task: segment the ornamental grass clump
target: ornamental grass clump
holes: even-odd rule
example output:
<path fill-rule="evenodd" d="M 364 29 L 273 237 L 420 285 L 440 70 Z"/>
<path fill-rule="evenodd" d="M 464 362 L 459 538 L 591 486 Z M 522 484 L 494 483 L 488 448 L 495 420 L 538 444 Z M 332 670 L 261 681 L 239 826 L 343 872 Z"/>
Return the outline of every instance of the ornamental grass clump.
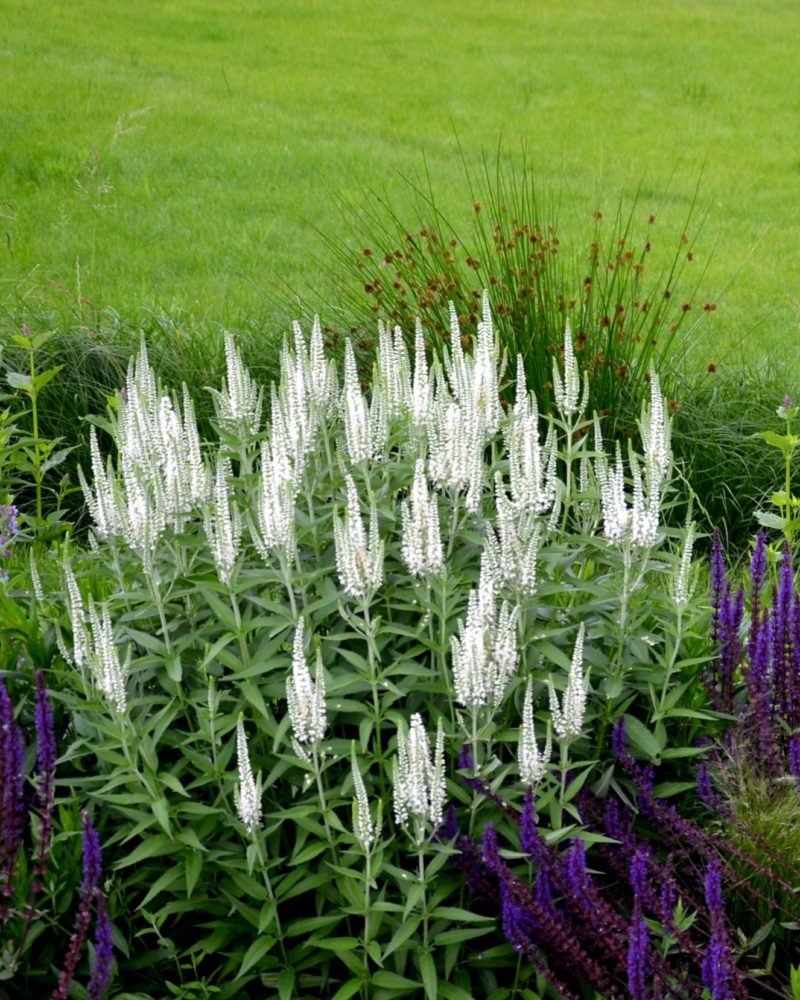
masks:
<path fill-rule="evenodd" d="M 707 608 L 691 597 L 687 532 L 664 526 L 670 494 L 669 412 L 652 371 L 637 443 L 611 461 L 604 452 L 604 416 L 593 417 L 576 351 L 557 364 L 557 399 L 530 392 L 523 361 L 503 356 L 487 296 L 469 349 L 457 312 L 450 313 L 448 348 L 431 352 L 417 326 L 413 359 L 401 332 L 383 330 L 371 381 L 362 385 L 347 347 L 342 374 L 326 356 L 318 322 L 307 341 L 298 327 L 280 355 L 281 382 L 262 395 L 230 344 L 216 439 L 195 439 L 191 400 L 160 385 L 143 347 L 108 420 L 115 447 L 105 455 L 98 445 L 83 487 L 96 522 L 87 551 L 69 550 L 64 567 L 65 606 L 45 591 L 36 607 L 58 637 L 60 697 L 75 719 L 67 763 L 76 786 L 98 803 L 100 830 L 121 899 L 122 936 L 136 942 L 120 973 L 142 993 L 212 989 L 221 998 L 257 992 L 280 996 L 422 996 L 458 1000 L 528 983 L 543 963 L 527 948 L 521 960 L 481 907 L 466 903 L 459 870 L 445 862 L 462 854 L 471 884 L 508 899 L 506 924 L 528 926 L 522 901 L 482 865 L 474 839 L 451 839 L 447 806 L 465 807 L 473 837 L 496 811 L 536 797 L 556 840 L 581 838 L 580 795 L 608 793 L 615 722 L 624 715 L 636 754 L 671 771 L 692 756 L 710 714 L 697 675 L 710 650 Z M 516 399 L 506 412 L 499 395 L 507 365 L 516 366 Z M 269 401 L 266 427 L 255 422 L 260 399 Z M 560 744 L 559 765 L 550 760 L 553 734 Z M 508 803 L 494 791 L 511 781 Z"/>
<path fill-rule="evenodd" d="M 564 327 L 570 323 L 576 355 L 592 384 L 593 407 L 606 413 L 614 428 L 632 428 L 650 369 L 655 366 L 667 377 L 686 348 L 701 318 L 718 307 L 712 302 L 698 303 L 695 232 L 701 225 L 694 200 L 685 220 L 675 220 L 667 235 L 658 236 L 667 222 L 644 207 L 638 192 L 627 207 L 622 201 L 606 216 L 600 209 L 576 229 L 565 226 L 555 198 L 538 183 L 524 155 L 520 162 L 484 162 L 476 172 L 466 168 L 468 221 L 445 216 L 430 178 L 426 188 L 408 183 L 414 206 L 406 218 L 375 192 L 360 192 L 359 203 L 341 208 L 347 235 L 321 236 L 337 267 L 332 276 L 331 303 L 343 318 L 325 329 L 330 343 L 338 344 L 347 332 L 357 336 L 363 354 L 369 354 L 373 344 L 371 324 L 378 319 L 410 332 L 420 316 L 432 344 L 441 352 L 449 341 L 453 307 L 467 340 L 480 318 L 483 288 L 490 288 L 495 308 L 497 336 L 511 358 L 521 354 L 529 385 L 543 403 L 548 400 L 553 358 L 565 358 Z"/>

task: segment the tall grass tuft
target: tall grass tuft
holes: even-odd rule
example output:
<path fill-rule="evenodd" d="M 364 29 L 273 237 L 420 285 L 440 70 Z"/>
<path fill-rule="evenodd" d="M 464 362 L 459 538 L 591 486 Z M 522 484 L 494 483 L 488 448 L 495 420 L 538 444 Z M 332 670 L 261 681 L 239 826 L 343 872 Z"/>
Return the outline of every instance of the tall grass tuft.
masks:
<path fill-rule="evenodd" d="M 611 414 L 620 427 L 632 427 L 645 394 L 649 368 L 657 367 L 671 391 L 668 375 L 698 324 L 693 318 L 717 307 L 713 302 L 695 305 L 696 285 L 690 282 L 687 268 L 694 256 L 694 229 L 699 228 L 696 195 L 674 245 L 657 247 L 658 217 L 644 209 L 638 192 L 629 206 L 621 198 L 609 216 L 596 210 L 580 238 L 563 238 L 559 218 L 559 197 L 542 189 L 524 155 L 520 164 L 498 158 L 492 163 L 486 157 L 477 173 L 464 166 L 472 219 L 465 232 L 441 212 L 430 175 L 424 186 L 408 181 L 415 214 L 407 221 L 381 196 L 365 191 L 358 212 L 343 211 L 348 236 L 322 234 L 327 248 L 340 267 L 332 277 L 341 323 L 327 330 L 334 344 L 342 333 L 370 329 L 375 317 L 411 331 L 415 316 L 421 316 L 429 340 L 437 350 L 449 342 L 452 303 L 463 327 L 478 322 L 483 288 L 491 290 L 499 339 L 510 357 L 522 356 L 529 386 L 543 399 L 548 397 L 554 356 L 560 353 L 565 325 L 571 325 L 577 357 L 592 381 L 592 396 L 601 412 Z M 371 337 L 361 337 L 361 351 L 371 351 Z"/>

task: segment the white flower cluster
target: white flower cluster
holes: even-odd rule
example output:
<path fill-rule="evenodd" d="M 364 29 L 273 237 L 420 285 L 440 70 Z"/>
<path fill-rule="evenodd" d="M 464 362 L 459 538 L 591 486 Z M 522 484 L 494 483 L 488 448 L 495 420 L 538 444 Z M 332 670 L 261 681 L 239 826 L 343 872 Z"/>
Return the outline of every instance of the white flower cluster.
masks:
<path fill-rule="evenodd" d="M 379 820 L 373 820 L 363 779 L 356 758 L 354 747 L 351 758 L 351 769 L 355 795 L 353 815 L 353 830 L 356 838 L 364 851 L 369 852 L 371 846 L 377 839 L 380 833 L 380 825 Z"/>
<path fill-rule="evenodd" d="M 224 347 L 226 362 L 226 373 L 221 390 L 211 390 L 216 403 L 218 418 L 222 427 L 229 432 L 253 436 L 257 434 L 260 426 L 262 407 L 262 391 L 253 381 L 242 359 L 231 334 L 226 331 L 224 335 Z"/>
<path fill-rule="evenodd" d="M 384 544 L 379 535 L 377 510 L 373 502 L 370 511 L 368 538 L 363 525 L 358 494 L 353 478 L 346 475 L 347 505 L 344 517 L 334 516 L 335 557 L 338 576 L 345 594 L 360 600 L 367 600 L 377 591 L 383 579 Z"/>
<path fill-rule="evenodd" d="M 416 713 L 412 716 L 408 733 L 399 728 L 397 735 L 397 755 L 394 765 L 394 810 L 397 823 L 406 830 L 419 847 L 424 841 L 426 823 L 435 831 L 442 825 L 445 795 L 444 736 L 441 719 L 438 724 L 435 751 L 432 758 L 427 733 L 420 715 Z"/>
<path fill-rule="evenodd" d="M 629 464 L 632 481 L 632 497 L 629 505 L 625 487 L 625 476 L 621 448 L 617 441 L 614 466 L 610 465 L 608 457 L 604 451 L 599 419 L 595 416 L 595 441 L 596 445 L 595 476 L 599 487 L 603 514 L 603 529 L 605 537 L 613 543 L 643 548 L 652 547 L 657 539 L 663 491 L 668 475 L 671 461 L 669 420 L 656 372 L 650 371 L 650 405 L 644 407 L 640 424 L 644 453 L 643 457 L 638 456 L 631 445 L 629 449 Z"/>
<path fill-rule="evenodd" d="M 148 572 L 159 537 L 168 524 L 180 531 L 190 515 L 204 504 L 208 490 L 208 478 L 202 457 L 193 406 L 184 386 L 182 418 L 169 396 L 158 394 L 155 376 L 149 364 L 146 348 L 143 341 L 138 356 L 129 368 L 125 390 L 120 400 L 116 431 L 118 454 L 118 475 L 109 459 L 103 464 L 94 427 L 89 431 L 93 485 L 89 486 L 81 470 L 80 481 L 98 538 L 122 537 L 126 544 L 137 553 Z"/>
<path fill-rule="evenodd" d="M 226 585 L 230 584 L 238 553 L 242 530 L 241 517 L 235 503 L 231 499 L 231 464 L 228 458 L 220 456 L 217 461 L 212 492 L 204 511 L 204 529 L 220 581 Z"/>
<path fill-rule="evenodd" d="M 261 453 L 260 482 L 256 495 L 250 529 L 254 544 L 264 560 L 268 562 L 275 551 L 290 561 L 296 556 L 295 505 L 298 487 L 285 439 L 275 432 L 274 427 L 271 440 L 262 442 Z"/>
<path fill-rule="evenodd" d="M 262 819 L 261 799 L 262 795 L 261 781 L 254 778 L 252 770 L 243 720 L 240 716 L 237 725 L 236 736 L 237 756 L 238 784 L 234 792 L 234 802 L 240 819 L 248 833 L 252 836 L 261 825 Z"/>
<path fill-rule="evenodd" d="M 431 478 L 437 486 L 455 493 L 466 491 L 466 509 L 474 513 L 479 508 L 485 477 L 484 449 L 489 439 L 498 431 L 502 417 L 498 388 L 500 375 L 498 370 L 499 348 L 493 328 L 488 296 L 484 295 L 482 320 L 478 325 L 475 349 L 472 355 L 466 355 L 463 349 L 458 318 L 451 304 L 451 347 L 444 364 L 446 383 L 440 375 L 436 380 L 434 398 L 430 405 L 427 426 Z"/>
<path fill-rule="evenodd" d="M 678 609 L 685 610 L 689 603 L 692 593 L 691 578 L 690 580 L 693 548 L 696 537 L 695 524 L 689 520 L 686 526 L 681 556 L 676 569 L 670 578 L 670 597 Z"/>
<path fill-rule="evenodd" d="M 286 683 L 288 709 L 295 741 L 300 745 L 301 749 L 303 744 L 319 744 L 324 738 L 327 722 L 325 698 L 325 680 L 320 651 L 317 652 L 316 683 L 312 680 L 304 652 L 304 622 L 302 617 L 296 627 L 293 645 L 292 672 Z M 301 755 L 306 756 L 304 750 Z"/>
<path fill-rule="evenodd" d="M 87 667 L 97 688 L 109 704 L 121 714 L 126 711 L 127 703 L 126 686 L 131 653 L 129 648 L 125 662 L 121 663 L 113 635 L 113 630 L 107 606 L 103 605 L 99 615 L 94 601 L 90 598 L 87 612 L 69 559 L 65 557 L 63 565 L 67 608 L 72 631 L 72 649 L 67 646 L 59 630 L 56 631 L 57 644 L 64 661 L 80 668 Z"/>
<path fill-rule="evenodd" d="M 451 637 L 452 666 L 456 701 L 473 712 L 485 706 L 496 708 L 500 705 L 509 681 L 516 669 L 518 658 L 516 639 L 517 608 L 511 609 L 507 601 L 503 601 L 498 612 L 498 605 L 495 582 L 490 561 L 483 557 L 478 587 L 469 593 L 466 620 L 458 623 L 458 635 Z"/>
<path fill-rule="evenodd" d="M 542 521 L 532 510 L 524 509 L 520 510 L 507 495 L 501 478 L 498 474 L 496 481 L 495 503 L 496 511 L 496 529 L 489 528 L 485 540 L 485 554 L 492 568 L 492 574 L 499 584 L 512 587 L 522 595 L 531 596 L 536 592 L 538 556 L 543 537 Z"/>
<path fill-rule="evenodd" d="M 551 732 L 548 725 L 546 741 L 543 752 L 539 751 L 534 725 L 532 691 L 530 679 L 526 686 L 522 717 L 522 724 L 519 735 L 518 764 L 521 779 L 527 785 L 536 786 L 543 778 L 547 770 L 547 765 L 552 755 L 552 745 Z"/>
<path fill-rule="evenodd" d="M 555 731 L 561 741 L 566 742 L 578 737 L 581 732 L 585 713 L 588 690 L 588 674 L 584 677 L 582 668 L 585 626 L 581 623 L 575 645 L 569 673 L 566 691 L 563 697 L 563 705 L 559 705 L 559 701 L 552 680 L 548 677 L 549 703 Z"/>
<path fill-rule="evenodd" d="M 361 390 L 355 356 L 351 341 L 347 339 L 345 348 L 344 371 L 344 385 L 341 401 L 341 409 L 344 422 L 346 448 L 351 463 L 355 465 L 380 457 L 385 446 L 388 434 L 388 414 L 384 396 L 377 385 L 373 391 L 371 403 L 368 403 Z"/>
<path fill-rule="evenodd" d="M 587 375 L 584 371 L 583 384 L 583 390 L 581 394 L 581 379 L 574 353 L 571 330 L 568 320 L 565 327 L 563 352 L 564 356 L 564 367 L 563 380 L 559 370 L 557 359 L 553 358 L 553 390 L 557 408 L 564 419 L 568 419 L 576 415 L 582 416 L 588 404 L 589 387 Z"/>
<path fill-rule="evenodd" d="M 436 494 L 431 495 L 428 490 L 424 460 L 418 459 L 415 466 L 415 473 L 409 500 L 402 501 L 401 508 L 402 537 L 401 544 L 401 555 L 411 574 L 415 576 L 428 576 L 438 574 L 444 568 L 444 557 L 441 539 L 437 498 Z"/>
<path fill-rule="evenodd" d="M 557 494 L 557 445 L 555 429 L 551 419 L 548 423 L 548 431 L 543 444 L 540 435 L 540 416 L 535 394 L 528 393 L 522 357 L 518 356 L 516 397 L 513 415 L 504 432 L 504 439 L 508 456 L 510 493 L 515 506 L 519 511 L 530 511 L 543 515 L 552 510 Z"/>

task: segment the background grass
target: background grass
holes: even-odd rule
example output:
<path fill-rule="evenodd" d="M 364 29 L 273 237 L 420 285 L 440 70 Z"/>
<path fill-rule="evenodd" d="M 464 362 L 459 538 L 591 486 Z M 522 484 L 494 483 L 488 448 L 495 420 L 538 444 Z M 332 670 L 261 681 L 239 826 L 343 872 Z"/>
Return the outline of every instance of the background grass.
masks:
<path fill-rule="evenodd" d="M 3 267 L 0 300 L 13 322 L 30 309 L 69 308 L 91 324 L 94 305 L 119 311 L 174 309 L 231 324 L 259 320 L 267 331 L 285 329 L 286 316 L 272 316 L 269 294 L 280 284 L 311 296 L 325 285 L 330 258 L 314 231 L 339 231 L 338 201 L 358 202 L 362 187 L 384 190 L 400 216 L 409 194 L 398 174 L 418 175 L 424 154 L 441 208 L 457 222 L 471 210 L 456 139 L 474 164 L 482 151 L 516 152 L 524 142 L 541 181 L 561 194 L 561 231 L 587 232 L 592 211 L 633 196 L 644 180 L 641 205 L 674 227 L 682 225 L 701 173 L 700 205 L 710 213 L 697 248 L 710 299 L 738 275 L 704 328 L 709 361 L 741 342 L 745 354 L 790 349 L 797 334 L 800 261 L 795 246 L 800 216 L 800 155 L 795 144 L 800 73 L 793 42 L 800 27 L 800 11 L 792 1 L 689 0 L 643 5 L 627 0 L 538 3 L 433 0 L 412 6 L 389 0 L 302 0 L 215 5 L 204 0 L 128 5 L 88 0 L 69 4 L 37 0 L 23 7 L 3 0 L 2 76 L 7 90 L 0 108 L 0 183 Z"/>

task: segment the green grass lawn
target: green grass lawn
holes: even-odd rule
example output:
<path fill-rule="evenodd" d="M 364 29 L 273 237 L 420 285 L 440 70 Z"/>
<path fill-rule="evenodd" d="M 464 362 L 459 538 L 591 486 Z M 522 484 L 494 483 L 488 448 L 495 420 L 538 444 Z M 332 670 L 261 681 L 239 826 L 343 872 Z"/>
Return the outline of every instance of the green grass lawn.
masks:
<path fill-rule="evenodd" d="M 699 207 L 709 212 L 698 245 L 698 270 L 708 264 L 703 294 L 722 303 L 703 326 L 710 355 L 743 342 L 746 357 L 794 345 L 800 313 L 800 154 L 796 142 L 800 87 L 796 48 L 800 11 L 792 0 L 677 0 L 647 4 L 624 0 L 536 3 L 433 0 L 418 4 L 364 0 L 212 3 L 201 1 L 124 4 L 89 0 L 17 4 L 2 0 L 3 37 L 0 48 L 5 96 L 0 106 L 1 302 L 19 318 L 18 305 L 75 307 L 80 297 L 120 311 L 180 306 L 199 316 L 234 324 L 244 318 L 269 320 L 269 295 L 280 285 L 311 294 L 325 286 L 325 254 L 314 227 L 333 234 L 342 226 L 337 203 L 368 187 L 385 191 L 398 214 L 405 212 L 409 195 L 400 175 L 419 175 L 425 155 L 440 207 L 456 220 L 467 217 L 471 203 L 458 150 L 459 139 L 469 163 L 526 146 L 541 181 L 562 195 L 561 222 L 565 233 L 586 234 L 593 209 L 612 209 L 643 183 L 642 212 L 656 211 L 666 228 L 679 233 L 702 170 Z"/>

